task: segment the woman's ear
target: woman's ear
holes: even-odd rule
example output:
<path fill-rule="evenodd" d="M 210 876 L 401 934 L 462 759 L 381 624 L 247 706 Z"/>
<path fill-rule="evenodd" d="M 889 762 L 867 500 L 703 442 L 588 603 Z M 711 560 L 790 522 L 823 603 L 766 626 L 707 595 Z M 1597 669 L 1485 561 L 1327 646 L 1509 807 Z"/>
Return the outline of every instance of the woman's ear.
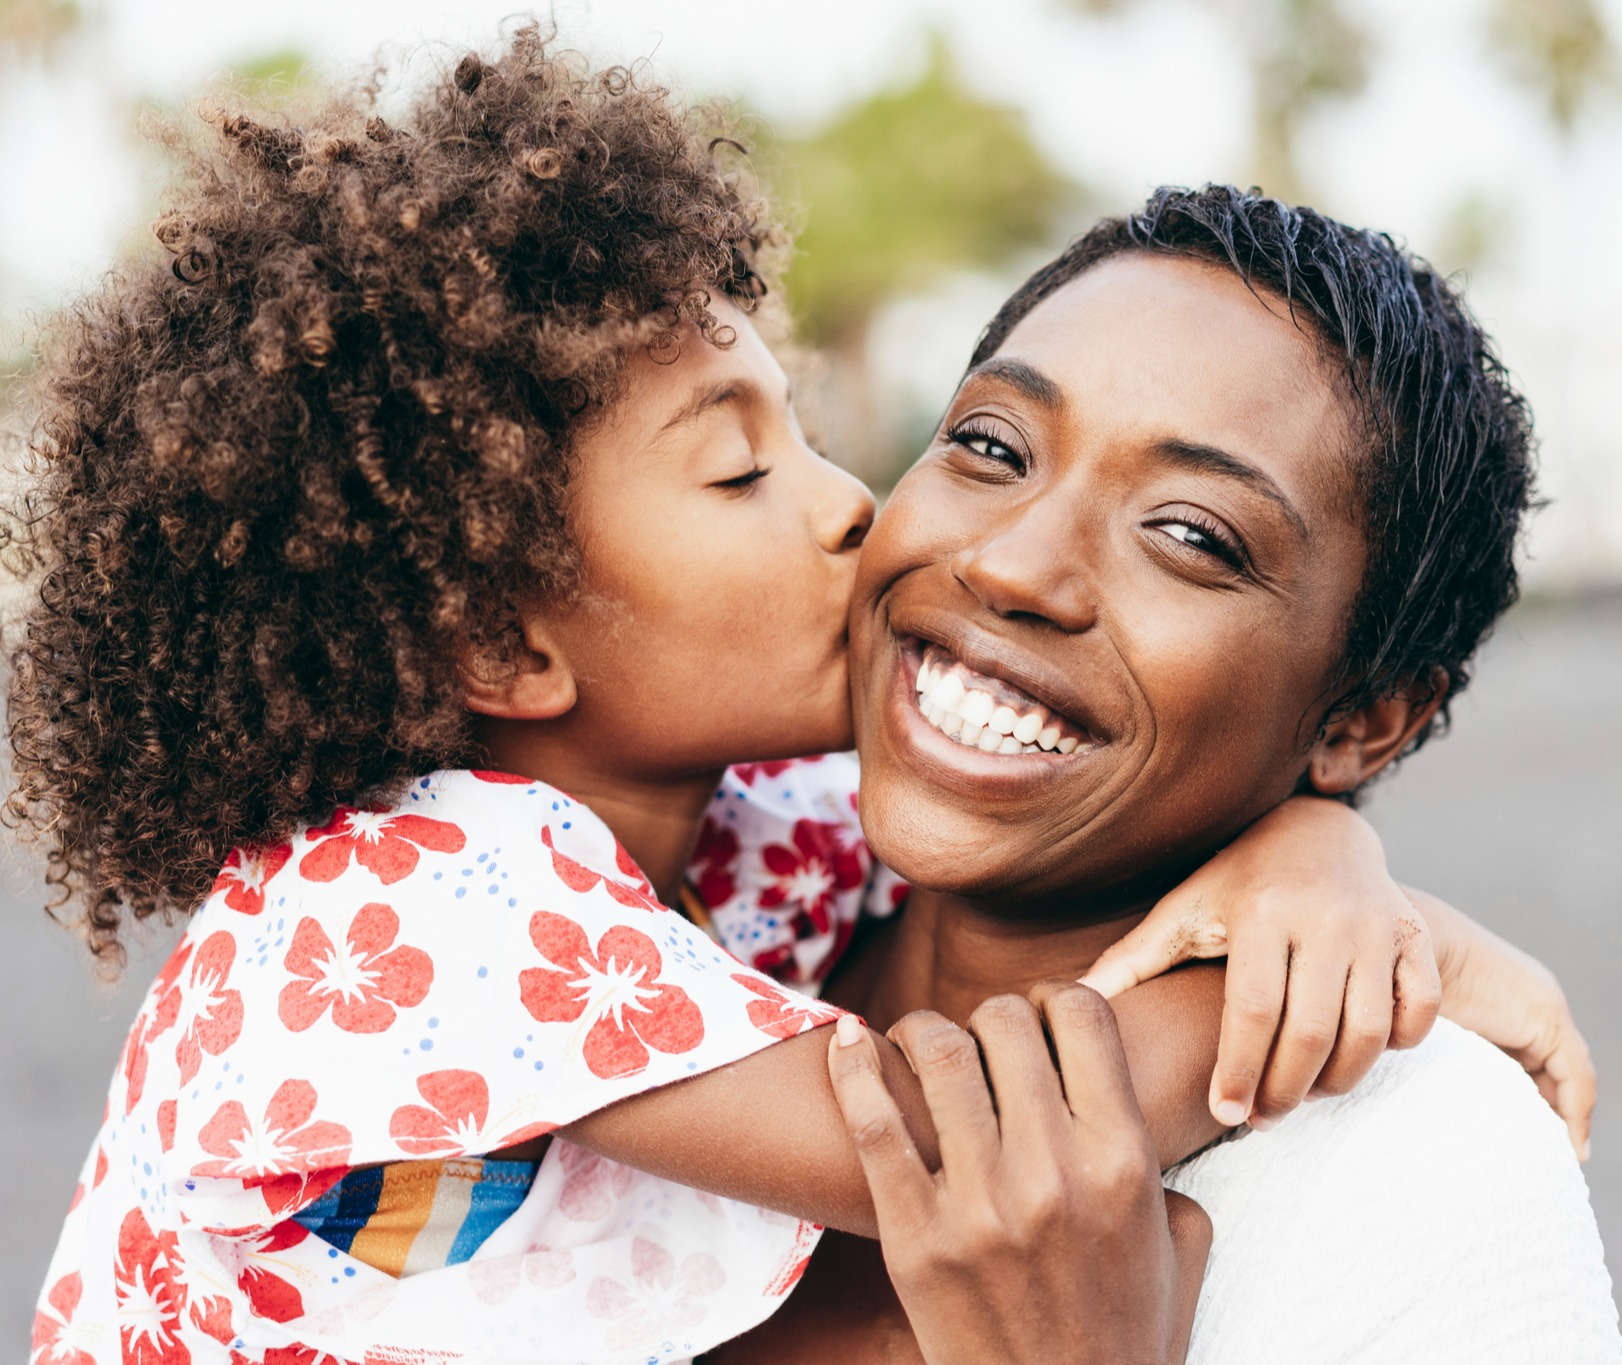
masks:
<path fill-rule="evenodd" d="M 474 713 L 509 720 L 554 720 L 568 713 L 577 702 L 577 682 L 560 640 L 537 615 L 523 618 L 520 637 L 501 658 L 493 658 L 479 653 L 464 659 L 461 671 L 465 706 Z"/>
<path fill-rule="evenodd" d="M 1447 694 L 1448 678 L 1444 671 L 1438 670 L 1430 686 L 1415 685 L 1359 709 L 1329 724 L 1310 752 L 1307 775 L 1314 790 L 1323 795 L 1338 795 L 1352 790 L 1370 779 L 1402 753 L 1423 727 L 1433 718 Z"/>

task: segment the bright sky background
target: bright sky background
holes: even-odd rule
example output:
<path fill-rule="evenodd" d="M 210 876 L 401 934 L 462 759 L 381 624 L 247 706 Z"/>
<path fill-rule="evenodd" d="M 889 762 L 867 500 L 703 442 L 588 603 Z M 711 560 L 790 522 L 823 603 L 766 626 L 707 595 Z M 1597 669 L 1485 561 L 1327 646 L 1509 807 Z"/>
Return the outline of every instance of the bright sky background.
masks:
<path fill-rule="evenodd" d="M 1612 98 L 1563 145 L 1535 101 L 1502 78 L 1479 37 L 1485 0 L 1363 0 L 1382 39 L 1369 92 L 1319 118 L 1304 141 L 1304 172 L 1321 204 L 1341 217 L 1390 229 L 1422 252 L 1440 250 L 1451 211 L 1469 195 L 1499 207 L 1507 223 L 1499 249 L 1471 282 L 1471 297 L 1531 395 L 1545 443 L 1545 491 L 1557 500 L 1536 527 L 1534 576 L 1547 583 L 1622 578 L 1622 429 L 1610 412 L 1622 378 L 1622 253 L 1615 244 L 1622 203 L 1622 99 Z M 1043 0 L 951 0 L 560 0 L 554 11 L 566 40 L 604 58 L 653 57 L 657 71 L 688 91 L 738 95 L 785 127 L 805 126 L 847 100 L 917 72 L 930 26 L 946 33 L 966 78 L 990 97 L 1024 108 L 1049 154 L 1116 206 L 1127 207 L 1156 183 L 1242 178 L 1247 171 L 1249 90 L 1243 60 L 1220 21 L 1191 0 L 1155 0 L 1123 20 L 1079 21 Z M 511 9 L 499 0 L 283 0 L 249 7 L 188 0 L 102 0 L 100 26 L 54 65 L 0 75 L 0 355 L 11 349 L 27 313 L 92 280 L 150 211 L 152 163 L 133 155 L 128 100 L 193 92 L 234 61 L 294 46 L 336 71 L 354 70 L 384 46 L 416 52 L 416 60 L 452 59 L 466 43 L 486 44 Z M 938 406 L 1002 282 L 955 281 L 931 298 L 901 302 L 876 330 L 873 362 L 915 403 Z M 1606 0 L 1613 33 L 1622 38 L 1622 0 Z"/>

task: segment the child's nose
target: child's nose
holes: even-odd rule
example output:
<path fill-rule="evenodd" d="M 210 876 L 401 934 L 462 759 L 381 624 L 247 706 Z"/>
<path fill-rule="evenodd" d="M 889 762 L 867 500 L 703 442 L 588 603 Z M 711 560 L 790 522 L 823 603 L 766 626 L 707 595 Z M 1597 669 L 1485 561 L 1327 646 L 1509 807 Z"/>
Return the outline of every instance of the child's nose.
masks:
<path fill-rule="evenodd" d="M 862 545 L 874 519 L 876 508 L 875 499 L 866 485 L 849 473 L 831 465 L 825 465 L 830 481 L 824 503 L 825 511 L 819 519 L 819 540 L 825 550 L 835 554 L 856 550 Z"/>

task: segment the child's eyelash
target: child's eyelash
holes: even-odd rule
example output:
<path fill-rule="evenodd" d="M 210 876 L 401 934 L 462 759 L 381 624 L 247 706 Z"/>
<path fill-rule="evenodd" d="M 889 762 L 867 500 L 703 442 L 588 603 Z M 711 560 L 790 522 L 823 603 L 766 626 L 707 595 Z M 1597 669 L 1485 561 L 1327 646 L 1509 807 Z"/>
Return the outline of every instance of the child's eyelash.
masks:
<path fill-rule="evenodd" d="M 743 489 L 763 478 L 770 472 L 769 468 L 757 468 L 731 479 L 720 481 L 712 486 L 728 489 Z"/>

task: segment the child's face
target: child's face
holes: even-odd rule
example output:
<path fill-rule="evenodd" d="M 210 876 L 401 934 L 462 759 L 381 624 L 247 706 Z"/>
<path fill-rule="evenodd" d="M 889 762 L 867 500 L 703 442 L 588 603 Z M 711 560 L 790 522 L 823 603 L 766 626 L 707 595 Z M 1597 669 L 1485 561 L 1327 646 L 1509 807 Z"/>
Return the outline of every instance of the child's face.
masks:
<path fill-rule="evenodd" d="M 584 593 L 579 603 L 561 614 L 548 609 L 548 628 L 561 643 L 579 689 L 575 706 L 554 722 L 601 746 L 598 760 L 638 777 L 676 777 L 743 761 L 839 750 L 851 745 L 847 663 L 847 615 L 859 549 L 873 515 L 873 498 L 860 482 L 830 464 L 808 446 L 791 405 L 787 377 L 746 316 L 728 303 L 716 302 L 714 312 L 738 337 L 725 351 L 688 332 L 676 361 L 660 365 L 641 353 L 629 364 L 620 401 L 579 443 L 569 513 L 582 558 Z"/>
<path fill-rule="evenodd" d="M 1288 795 L 1303 770 L 1366 560 L 1347 452 L 1356 448 L 1344 403 L 1313 342 L 1228 270 L 1159 257 L 1124 256 L 1093 268 L 1040 304 L 963 384 L 947 412 L 942 435 L 897 487 L 865 548 L 851 624 L 864 822 L 877 855 L 918 885 L 1017 898 L 1115 884 L 1209 848 Z M 914 682 L 924 662 L 1046 725 L 1059 717 L 1082 742 L 1071 752 L 987 754 L 948 736 L 917 704 Z M 940 712 L 968 704 L 947 684 Z"/>

